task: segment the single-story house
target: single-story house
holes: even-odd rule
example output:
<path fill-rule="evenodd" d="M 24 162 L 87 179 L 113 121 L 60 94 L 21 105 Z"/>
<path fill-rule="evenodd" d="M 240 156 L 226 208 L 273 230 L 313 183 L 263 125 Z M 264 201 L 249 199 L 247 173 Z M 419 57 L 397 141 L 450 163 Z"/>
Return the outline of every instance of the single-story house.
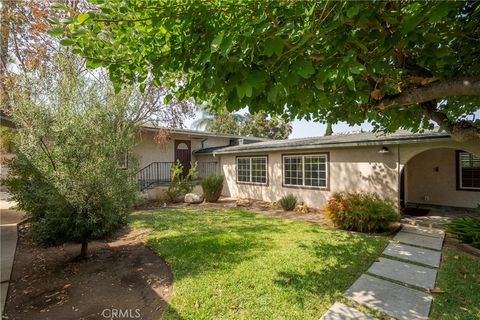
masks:
<path fill-rule="evenodd" d="M 160 145 L 155 138 L 158 127 L 143 127 L 141 140 L 136 149 L 140 162 L 139 180 L 141 188 L 153 197 L 158 196 L 161 182 L 168 182 L 169 167 L 178 160 L 188 167 L 189 161 L 197 161 L 200 177 L 215 173 L 225 175 L 223 196 L 275 201 L 288 194 L 293 194 L 310 207 L 322 208 L 333 192 L 374 192 L 397 203 L 399 207 L 407 205 L 431 205 L 468 208 L 476 208 L 480 201 L 480 145 L 459 143 L 443 132 L 430 131 L 422 133 L 413 133 L 402 131 L 387 135 L 372 133 L 357 133 L 283 140 L 272 140 L 181 129 L 167 129 L 168 135 Z"/>

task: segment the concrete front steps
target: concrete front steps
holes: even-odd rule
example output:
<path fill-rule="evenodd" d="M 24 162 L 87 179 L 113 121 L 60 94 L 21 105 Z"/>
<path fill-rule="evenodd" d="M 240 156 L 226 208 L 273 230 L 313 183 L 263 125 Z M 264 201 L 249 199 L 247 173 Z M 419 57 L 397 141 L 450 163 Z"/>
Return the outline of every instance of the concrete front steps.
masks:
<path fill-rule="evenodd" d="M 440 264 L 441 252 L 445 235 L 444 230 L 408 225 L 404 225 L 399 233 L 394 237 L 392 242 L 387 246 L 379 259 L 344 293 L 344 297 L 356 303 L 400 320 L 424 320 L 428 319 L 432 301 L 432 297 L 428 290 L 434 288 L 437 274 L 437 270 Z M 323 320 L 376 319 L 347 305 L 336 302 L 320 319 Z"/>

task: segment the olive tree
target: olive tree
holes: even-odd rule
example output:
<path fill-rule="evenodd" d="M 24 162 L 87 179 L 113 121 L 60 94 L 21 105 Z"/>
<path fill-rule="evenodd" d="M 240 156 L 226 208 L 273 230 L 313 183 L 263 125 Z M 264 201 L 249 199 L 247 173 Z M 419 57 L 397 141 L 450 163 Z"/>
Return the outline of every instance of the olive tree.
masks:
<path fill-rule="evenodd" d="M 11 177 L 3 182 L 18 202 L 20 208 L 28 214 L 32 228 L 33 239 L 40 244 L 57 245 L 67 242 L 81 242 L 81 259 L 87 256 L 88 242 L 112 234 L 124 225 L 135 201 L 137 164 L 132 152 L 136 134 L 136 124 L 132 119 L 137 108 L 128 103 L 129 94 L 122 92 L 115 94 L 109 82 L 97 79 L 98 74 L 86 74 L 81 62 L 75 59 L 57 58 L 58 69 L 53 73 L 37 70 L 24 75 L 17 82 L 15 90 L 10 93 L 11 110 L 19 138 L 15 150 L 16 156 L 9 164 Z"/>

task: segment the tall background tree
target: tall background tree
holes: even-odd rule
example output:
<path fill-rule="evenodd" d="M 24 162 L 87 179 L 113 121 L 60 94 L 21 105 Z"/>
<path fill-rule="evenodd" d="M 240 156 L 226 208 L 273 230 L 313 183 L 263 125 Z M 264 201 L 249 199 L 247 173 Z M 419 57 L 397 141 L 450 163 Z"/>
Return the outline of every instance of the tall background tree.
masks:
<path fill-rule="evenodd" d="M 63 23 L 55 22 L 53 29 L 78 53 L 109 70 L 111 78 L 118 82 L 142 82 L 149 72 L 176 90 L 179 97 L 191 97 L 222 108 L 226 105 L 230 111 L 248 107 L 252 113 L 262 111 L 327 122 L 345 121 L 351 124 L 359 124 L 368 119 L 377 130 L 389 132 L 402 128 L 416 131 L 439 126 L 459 141 L 480 142 L 480 124 L 473 114 L 479 109 L 480 83 L 480 31 L 478 27 L 480 3 L 472 1 L 453 2 L 383 1 L 367 2 L 345 1 L 275 1 L 188 1 L 177 3 L 111 0 L 107 1 L 91 1 L 94 7 Z"/>
<path fill-rule="evenodd" d="M 246 114 L 241 114 L 233 112 L 228 112 L 228 110 L 223 110 L 219 113 L 203 110 L 200 118 L 193 122 L 192 126 L 197 129 L 207 130 L 212 132 L 232 134 L 268 138 L 277 140 L 282 139 L 287 139 L 292 131 L 292 127 L 290 123 L 275 116 L 269 116 L 264 112 L 259 112 L 255 114 L 245 113 Z"/>

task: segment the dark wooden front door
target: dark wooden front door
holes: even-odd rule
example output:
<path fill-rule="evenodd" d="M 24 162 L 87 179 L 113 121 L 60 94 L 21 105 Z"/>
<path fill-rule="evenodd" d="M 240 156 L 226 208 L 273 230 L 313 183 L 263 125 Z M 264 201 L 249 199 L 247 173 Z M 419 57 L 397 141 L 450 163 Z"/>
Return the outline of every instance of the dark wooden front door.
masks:
<path fill-rule="evenodd" d="M 183 172 L 184 176 L 187 174 L 190 168 L 191 156 L 191 141 L 187 140 L 175 140 L 175 162 L 180 161 L 183 167 Z"/>

